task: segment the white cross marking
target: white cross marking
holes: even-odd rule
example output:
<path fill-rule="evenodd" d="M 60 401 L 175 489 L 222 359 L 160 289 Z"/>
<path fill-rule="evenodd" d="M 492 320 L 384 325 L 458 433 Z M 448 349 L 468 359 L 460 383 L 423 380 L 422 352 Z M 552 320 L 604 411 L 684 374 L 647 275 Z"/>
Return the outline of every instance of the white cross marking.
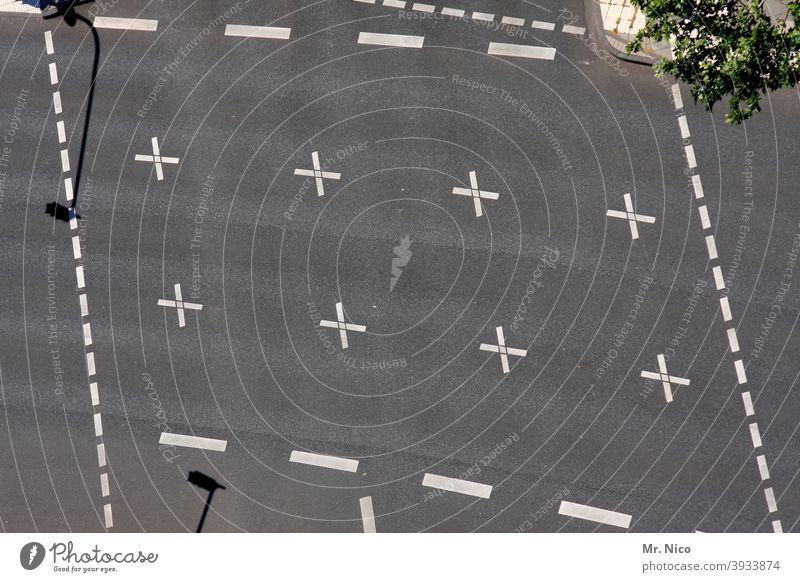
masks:
<path fill-rule="evenodd" d="M 476 217 L 480 217 L 483 216 L 482 205 L 480 200 L 481 198 L 493 200 L 497 200 L 499 197 L 499 193 L 479 190 L 475 171 L 471 171 L 469 174 L 470 178 L 470 188 L 466 188 L 454 187 L 452 193 L 458 195 L 469 196 L 473 197 Z"/>
<path fill-rule="evenodd" d="M 649 223 L 650 224 L 655 223 L 656 219 L 655 217 L 644 215 L 634 213 L 633 204 L 629 192 L 624 195 L 626 210 L 625 212 L 621 211 L 609 210 L 607 212 L 607 216 L 611 217 L 627 219 L 629 221 L 631 233 L 634 240 L 639 238 L 637 222 Z"/>
<path fill-rule="evenodd" d="M 508 355 L 512 355 L 520 357 L 525 357 L 528 351 L 514 348 L 506 347 L 505 342 L 504 334 L 502 326 L 496 327 L 497 341 L 497 345 L 491 344 L 481 343 L 479 350 L 492 352 L 500 354 L 503 372 L 508 374 L 510 370 L 508 359 Z"/>
<path fill-rule="evenodd" d="M 344 320 L 343 302 L 336 303 L 337 319 L 339 321 L 320 320 L 320 326 L 339 329 L 342 349 L 348 349 L 348 341 L 346 331 L 366 332 L 366 326 L 347 323 Z"/>
<path fill-rule="evenodd" d="M 340 180 L 342 174 L 322 171 L 318 153 L 316 150 L 312 155 L 313 170 L 299 169 L 295 169 L 294 174 L 304 176 L 314 177 L 316 181 L 316 185 L 318 196 L 325 196 L 323 181 L 325 179 Z"/>
<path fill-rule="evenodd" d="M 641 377 L 661 381 L 664 388 L 665 398 L 668 403 L 673 401 L 671 386 L 673 384 L 689 386 L 691 382 L 687 379 L 668 375 L 667 373 L 665 357 L 662 353 L 657 356 L 658 362 L 659 372 L 641 371 Z"/>
<path fill-rule="evenodd" d="M 161 299 L 156 303 L 160 306 L 177 308 L 179 327 L 184 327 L 185 325 L 184 309 L 198 310 L 202 310 L 203 305 L 195 303 L 185 302 L 182 299 L 181 284 L 174 284 L 175 296 L 175 300 L 169 300 Z"/>
<path fill-rule="evenodd" d="M 160 153 L 157 137 L 153 137 L 151 141 L 152 145 L 153 155 L 135 155 L 135 160 L 154 163 L 158 180 L 163 180 L 163 173 L 162 164 L 179 164 L 179 158 L 162 156 Z"/>

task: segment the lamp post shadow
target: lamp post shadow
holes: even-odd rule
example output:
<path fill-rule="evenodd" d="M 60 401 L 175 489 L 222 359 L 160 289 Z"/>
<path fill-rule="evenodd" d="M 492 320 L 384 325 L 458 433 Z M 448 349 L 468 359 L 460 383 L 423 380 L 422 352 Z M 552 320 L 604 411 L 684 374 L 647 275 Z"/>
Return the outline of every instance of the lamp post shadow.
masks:
<path fill-rule="evenodd" d="M 196 533 L 201 533 L 215 492 L 218 488 L 223 490 L 226 488 L 214 479 L 198 471 L 190 471 L 187 479 L 189 483 L 197 487 L 208 491 L 208 496 L 199 522 L 197 528 Z"/>

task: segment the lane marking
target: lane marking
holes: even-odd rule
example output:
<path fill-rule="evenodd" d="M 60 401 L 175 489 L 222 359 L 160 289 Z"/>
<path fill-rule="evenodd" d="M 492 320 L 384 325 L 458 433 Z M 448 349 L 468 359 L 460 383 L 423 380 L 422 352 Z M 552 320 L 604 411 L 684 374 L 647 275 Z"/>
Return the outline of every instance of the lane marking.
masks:
<path fill-rule="evenodd" d="M 551 47 L 533 46 L 491 42 L 487 53 L 491 55 L 526 58 L 532 59 L 553 60 L 556 53 L 556 49 Z"/>
<path fill-rule="evenodd" d="M 742 395 L 743 402 L 747 416 L 754 416 L 754 410 L 751 395 L 749 391 L 744 391 Z"/>
<path fill-rule="evenodd" d="M 49 70 L 50 82 L 54 85 L 58 83 L 58 77 L 56 64 L 54 62 L 50 62 L 52 63 L 49 63 Z"/>
<path fill-rule="evenodd" d="M 162 432 L 159 440 L 159 444 L 163 444 L 223 452 L 226 450 L 227 442 L 228 441 L 224 440 L 171 433 Z"/>
<path fill-rule="evenodd" d="M 717 265 L 718 266 L 714 266 L 712 270 L 717 290 L 723 290 L 725 287 L 724 279 L 722 273 L 721 267 Z"/>
<path fill-rule="evenodd" d="M 422 48 L 424 43 L 424 37 L 420 36 L 378 33 L 360 32 L 358 39 L 358 44 L 398 47 L 403 48 Z"/>
<path fill-rule="evenodd" d="M 693 169 L 697 167 L 697 163 L 694 151 L 692 144 L 685 146 L 685 151 L 689 168 Z"/>
<path fill-rule="evenodd" d="M 239 25 L 233 24 L 227 24 L 224 33 L 225 36 L 254 38 L 277 39 L 289 39 L 291 34 L 291 28 L 262 26 Z"/>
<path fill-rule="evenodd" d="M 113 527 L 113 522 L 112 509 L 111 504 L 105 504 L 104 507 L 105 526 L 108 530 Z"/>
<path fill-rule="evenodd" d="M 429 13 L 433 13 L 435 10 L 435 6 L 427 4 L 419 3 L 414 3 L 412 6 L 412 10 L 422 12 Z"/>
<path fill-rule="evenodd" d="M 88 374 L 89 377 L 93 377 L 96 373 L 95 360 L 93 352 L 88 352 L 86 355 Z"/>
<path fill-rule="evenodd" d="M 442 15 L 460 18 L 464 18 L 465 14 L 465 11 L 461 9 L 455 9 L 446 7 L 442 9 Z"/>
<path fill-rule="evenodd" d="M 353 324 L 349 323 L 345 323 L 344 319 L 343 302 L 336 302 L 337 321 L 324 320 L 320 320 L 319 326 L 337 329 L 339 330 L 341 344 L 343 349 L 348 349 L 349 345 L 347 335 L 347 331 L 362 332 L 366 332 L 366 326 Z"/>
<path fill-rule="evenodd" d="M 52 55 L 54 52 L 52 33 L 51 31 L 46 31 L 45 33 L 46 51 L 48 55 Z"/>
<path fill-rule="evenodd" d="M 97 445 L 97 449 L 98 463 L 99 467 L 106 467 L 106 460 L 105 447 L 104 443 L 100 443 Z"/>
<path fill-rule="evenodd" d="M 701 220 L 701 223 L 704 229 L 709 229 L 711 226 L 710 218 L 708 212 L 707 206 L 703 205 L 698 208 Z"/>
<path fill-rule="evenodd" d="M 624 194 L 625 211 L 607 210 L 606 216 L 615 218 L 619 218 L 628 220 L 632 238 L 633 240 L 637 240 L 639 238 L 639 234 L 637 222 L 651 224 L 655 223 L 656 217 L 634 213 L 634 210 L 632 200 L 630 193 Z"/>
<path fill-rule="evenodd" d="M 686 386 L 690 386 L 690 380 L 684 378 L 668 375 L 666 365 L 665 355 L 659 353 L 657 357 L 659 372 L 641 371 L 641 377 L 661 381 L 664 391 L 666 402 L 669 403 L 673 401 L 673 395 L 671 387 L 672 384 Z"/>
<path fill-rule="evenodd" d="M 747 378 L 743 362 L 741 359 L 734 361 L 735 370 L 736 368 L 737 378 L 739 384 L 743 384 L 747 383 Z"/>
<path fill-rule="evenodd" d="M 754 448 L 758 448 L 762 446 L 762 443 L 759 429 L 757 423 L 751 423 L 749 426 L 751 437 L 752 442 Z"/>
<path fill-rule="evenodd" d="M 731 328 L 727 330 L 728 338 L 731 350 L 734 353 L 738 352 L 740 348 L 739 346 L 737 334 L 735 328 Z"/>
<path fill-rule="evenodd" d="M 501 19 L 501 24 L 505 24 L 511 26 L 524 26 L 525 20 L 521 18 L 511 17 L 507 16 L 503 16 L 502 21 Z"/>
<path fill-rule="evenodd" d="M 696 200 L 704 197 L 704 193 L 700 176 L 699 174 L 692 175 L 692 182 Z"/>
<path fill-rule="evenodd" d="M 202 310 L 203 306 L 202 304 L 183 301 L 181 287 L 179 283 L 174 285 L 175 300 L 159 299 L 156 304 L 163 307 L 171 307 L 177 309 L 179 327 L 184 327 L 186 323 L 184 310 L 188 309 L 197 311 Z"/>
<path fill-rule="evenodd" d="M 777 506 L 775 498 L 773 488 L 768 486 L 764 491 L 768 507 L 770 513 L 774 513 L 777 512 Z"/>
<path fill-rule="evenodd" d="M 723 319 L 727 322 L 732 320 L 732 314 L 730 306 L 728 297 L 720 297 L 720 303 L 723 315 Z"/>
<path fill-rule="evenodd" d="M 70 167 L 68 151 L 67 149 L 62 149 L 60 153 L 61 155 L 62 172 L 66 173 L 70 171 Z"/>
<path fill-rule="evenodd" d="M 77 266 L 76 269 L 77 286 L 80 290 L 85 287 L 85 280 L 84 275 L 83 266 Z"/>
<path fill-rule="evenodd" d="M 780 520 L 778 519 L 779 520 L 774 520 L 772 523 L 774 533 L 783 533 L 782 525 Z"/>
<path fill-rule="evenodd" d="M 94 413 L 94 429 L 96 437 L 101 437 L 103 434 L 102 422 L 101 413 Z"/>
<path fill-rule="evenodd" d="M 66 201 L 72 201 L 74 196 L 72 178 L 68 177 L 64 181 Z"/>
<path fill-rule="evenodd" d="M 99 16 L 94 18 L 93 24 L 94 28 L 114 29 L 125 30 L 147 31 L 152 32 L 157 30 L 158 21 L 156 20 L 130 18 L 110 17 L 101 17 Z"/>
<path fill-rule="evenodd" d="M 511 355 L 519 357 L 527 357 L 527 350 L 507 347 L 505 344 L 504 332 L 502 326 L 497 326 L 496 329 L 497 344 L 480 343 L 479 350 L 500 354 L 502 369 L 505 374 L 509 374 L 510 370 L 508 356 Z"/>
<path fill-rule="evenodd" d="M 682 96 L 681 94 L 679 85 L 677 83 L 672 85 L 671 90 L 672 88 L 673 101 L 675 110 L 679 110 L 683 108 Z"/>
<path fill-rule="evenodd" d="M 78 226 L 77 218 L 76 215 L 75 208 L 71 207 L 68 211 L 69 219 L 69 223 L 71 230 L 76 230 Z"/>
<path fill-rule="evenodd" d="M 551 31 L 555 29 L 555 23 L 546 22 L 534 20 L 530 27 L 545 30 L 549 30 Z"/>
<path fill-rule="evenodd" d="M 559 507 L 559 514 L 567 516 L 622 528 L 627 528 L 629 527 L 632 516 L 625 514 L 585 505 L 562 501 Z"/>
<path fill-rule="evenodd" d="M 710 260 L 718 259 L 718 255 L 714 237 L 713 235 L 709 235 L 705 239 Z"/>
<path fill-rule="evenodd" d="M 87 298 L 86 294 L 80 294 L 79 297 L 81 316 L 84 317 L 88 316 L 88 305 Z"/>
<path fill-rule="evenodd" d="M 678 119 L 681 135 L 683 139 L 687 139 L 690 137 L 690 133 L 686 116 L 682 114 Z"/>
<path fill-rule="evenodd" d="M 765 455 L 760 455 L 756 458 L 758 466 L 760 475 L 762 480 L 769 480 L 770 476 L 766 460 Z"/>
<path fill-rule="evenodd" d="M 376 533 L 376 529 L 372 499 L 369 495 L 368 496 L 359 499 L 362 518 L 363 529 L 364 533 Z"/>
<path fill-rule="evenodd" d="M 57 115 L 62 113 L 62 106 L 60 92 L 56 90 L 53 94 L 53 99 L 54 111 Z"/>
<path fill-rule="evenodd" d="M 92 344 L 92 339 L 90 323 L 88 322 L 83 324 L 84 346 L 88 346 Z"/>
<path fill-rule="evenodd" d="M 585 33 L 585 27 L 579 27 L 571 25 L 564 25 L 562 29 L 564 33 L 582 35 Z"/>
<path fill-rule="evenodd" d="M 315 466 L 349 472 L 356 472 L 358 467 L 359 460 L 349 459 L 294 450 L 290 456 L 290 462 Z"/>
<path fill-rule="evenodd" d="M 495 15 L 493 14 L 478 12 L 473 12 L 471 16 L 473 20 L 491 22 L 493 22 Z"/>
<path fill-rule="evenodd" d="M 315 183 L 318 196 L 325 196 L 324 184 L 323 179 L 337 180 L 341 180 L 341 173 L 327 172 L 322 169 L 318 151 L 312 151 L 312 164 L 313 170 L 296 168 L 293 175 L 297 175 L 315 178 Z"/>
<path fill-rule="evenodd" d="M 108 477 L 107 473 L 102 473 L 100 477 L 101 481 L 101 488 L 102 496 L 105 497 L 109 496 L 110 492 L 109 490 Z"/>
<path fill-rule="evenodd" d="M 154 164 L 156 171 L 157 179 L 160 181 L 164 179 L 162 164 L 179 164 L 180 159 L 176 157 L 169 157 L 161 155 L 160 149 L 157 137 L 152 137 L 151 140 L 152 155 L 147 155 L 135 154 L 134 161 L 150 162 Z"/>
<path fill-rule="evenodd" d="M 357 2 L 365 3 L 370 4 L 375 4 L 376 0 L 354 0 Z"/>
<path fill-rule="evenodd" d="M 64 122 L 63 120 L 59 120 L 57 123 L 57 128 L 59 143 L 65 143 L 66 141 L 66 136 Z"/>
<path fill-rule="evenodd" d="M 92 405 L 97 407 L 99 404 L 99 396 L 98 387 L 96 382 L 90 382 L 90 390 Z"/>
<path fill-rule="evenodd" d="M 433 474 L 425 473 L 423 480 L 422 485 L 429 487 L 453 492 L 482 498 L 489 499 L 492 491 L 492 486 L 480 483 L 451 478 Z"/>
<path fill-rule="evenodd" d="M 81 255 L 80 240 L 78 236 L 74 236 L 72 239 L 73 246 L 73 250 L 74 258 L 76 259 L 80 259 Z"/>
<path fill-rule="evenodd" d="M 405 1 L 395 0 L 384 0 L 383 5 L 388 7 L 404 9 L 406 4 L 406 2 Z"/>
<path fill-rule="evenodd" d="M 476 172 L 474 171 L 469 171 L 470 184 L 470 188 L 453 187 L 452 194 L 456 195 L 469 196 L 473 198 L 474 208 L 476 217 L 482 217 L 483 213 L 481 199 L 494 200 L 499 200 L 499 193 L 481 190 L 478 188 Z"/>

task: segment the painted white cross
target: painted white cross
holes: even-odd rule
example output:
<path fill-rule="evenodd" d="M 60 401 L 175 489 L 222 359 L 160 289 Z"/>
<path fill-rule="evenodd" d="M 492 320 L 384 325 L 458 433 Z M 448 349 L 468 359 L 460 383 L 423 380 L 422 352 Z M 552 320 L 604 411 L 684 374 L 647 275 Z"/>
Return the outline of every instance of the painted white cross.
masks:
<path fill-rule="evenodd" d="M 344 320 L 343 302 L 336 303 L 337 319 L 339 321 L 320 320 L 320 326 L 339 329 L 342 349 L 348 349 L 348 344 L 347 331 L 366 332 L 366 326 L 347 323 Z"/>
<path fill-rule="evenodd" d="M 508 355 L 512 355 L 520 357 L 525 357 L 528 351 L 514 348 L 506 347 L 505 342 L 504 334 L 502 326 L 496 327 L 497 341 L 497 345 L 491 344 L 481 343 L 479 350 L 492 352 L 500 354 L 503 372 L 508 374 L 510 370 L 508 360 Z"/>
<path fill-rule="evenodd" d="M 198 310 L 202 310 L 203 305 L 195 303 L 185 302 L 182 299 L 181 284 L 174 284 L 175 296 L 175 300 L 160 299 L 157 303 L 160 306 L 177 308 L 179 327 L 185 327 L 185 318 L 184 311 L 185 309 Z"/>
<path fill-rule="evenodd" d="M 637 222 L 640 222 L 652 224 L 656 221 L 655 217 L 644 215 L 634 213 L 633 205 L 630 193 L 626 193 L 624 196 L 626 211 L 607 210 L 607 216 L 612 217 L 626 219 L 629 221 L 632 239 L 638 239 L 639 237 Z"/>
<path fill-rule="evenodd" d="M 479 217 L 483 216 L 481 198 L 492 200 L 497 200 L 499 197 L 499 193 L 479 190 L 475 171 L 471 171 L 469 174 L 470 178 L 470 188 L 466 188 L 454 187 L 452 193 L 457 195 L 468 196 L 473 198 L 476 216 Z"/>
<path fill-rule="evenodd" d="M 672 402 L 673 398 L 671 384 L 686 386 L 689 386 L 690 382 L 688 379 L 667 375 L 665 356 L 662 354 L 657 355 L 659 372 L 642 371 L 640 377 L 661 381 L 664 388 L 665 397 L 667 403 Z"/>
<path fill-rule="evenodd" d="M 162 164 L 178 164 L 180 158 L 161 156 L 157 137 L 153 137 L 151 141 L 152 145 L 153 155 L 135 155 L 135 160 L 137 161 L 150 162 L 155 164 L 156 174 L 158 180 L 163 180 L 163 173 Z"/>
<path fill-rule="evenodd" d="M 314 151 L 312 154 L 312 158 L 313 170 L 299 169 L 295 169 L 294 174 L 304 176 L 314 177 L 316 181 L 316 185 L 318 196 L 325 196 L 323 181 L 325 179 L 340 180 L 342 174 L 322 171 L 318 152 Z"/>

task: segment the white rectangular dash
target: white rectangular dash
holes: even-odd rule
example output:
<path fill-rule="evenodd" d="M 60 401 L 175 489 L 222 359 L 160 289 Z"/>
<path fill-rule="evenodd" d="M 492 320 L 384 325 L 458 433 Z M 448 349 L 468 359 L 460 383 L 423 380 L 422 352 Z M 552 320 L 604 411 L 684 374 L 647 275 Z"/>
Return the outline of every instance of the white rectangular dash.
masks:
<path fill-rule="evenodd" d="M 520 26 L 518 27 L 524 26 L 525 20 L 521 18 L 505 16 L 501 19 L 501 24 L 512 26 Z"/>
<path fill-rule="evenodd" d="M 292 462 L 351 472 L 357 472 L 358 461 L 339 457 L 317 454 L 294 450 L 290 456 L 290 462 Z"/>
<path fill-rule="evenodd" d="M 421 3 L 414 3 L 412 6 L 412 10 L 415 11 L 427 13 L 433 13 L 435 10 L 435 6 L 433 5 Z"/>
<path fill-rule="evenodd" d="M 98 387 L 96 382 L 90 382 L 90 389 L 91 401 L 93 406 L 99 406 L 99 394 Z"/>
<path fill-rule="evenodd" d="M 111 504 L 104 504 L 104 512 L 105 526 L 107 530 L 113 527 L 113 520 L 112 509 Z"/>
<path fill-rule="evenodd" d="M 101 413 L 94 413 L 94 424 L 95 436 L 100 437 L 103 435 L 102 422 Z"/>
<path fill-rule="evenodd" d="M 376 0 L 353 0 L 361 3 L 374 4 L 376 3 Z"/>
<path fill-rule="evenodd" d="M 473 482 L 426 473 L 423 480 L 422 485 L 424 486 L 487 499 L 489 498 L 492 490 L 492 486 L 484 484 Z"/>
<path fill-rule="evenodd" d="M 559 507 L 559 514 L 622 528 L 628 528 L 632 517 L 630 515 L 580 504 L 562 501 Z"/>
<path fill-rule="evenodd" d="M 764 491 L 767 502 L 769 512 L 773 513 L 777 511 L 777 506 L 773 489 L 772 487 L 767 487 Z"/>
<path fill-rule="evenodd" d="M 97 444 L 98 467 L 106 467 L 106 460 L 105 447 L 104 443 Z"/>
<path fill-rule="evenodd" d="M 92 344 L 92 339 L 90 323 L 88 322 L 83 324 L 83 329 L 84 343 L 86 347 Z"/>
<path fill-rule="evenodd" d="M 720 266 L 714 266 L 712 270 L 717 290 L 721 290 L 725 288 L 725 284 L 723 275 L 722 270 Z"/>
<path fill-rule="evenodd" d="M 54 113 L 61 114 L 62 112 L 62 106 L 60 92 L 56 90 L 53 94 Z"/>
<path fill-rule="evenodd" d="M 88 305 L 87 298 L 86 294 L 80 294 L 79 297 L 80 308 L 81 316 L 84 317 L 88 316 L 89 311 L 88 310 Z"/>
<path fill-rule="evenodd" d="M 224 452 L 226 449 L 227 441 L 223 440 L 170 433 L 162 432 L 160 437 L 159 444 L 163 444 L 202 449 Z"/>
<path fill-rule="evenodd" d="M 772 523 L 774 533 L 783 533 L 782 525 L 780 520 L 773 520 Z"/>
<path fill-rule="evenodd" d="M 383 5 L 389 7 L 403 9 L 405 8 L 406 3 L 405 1 L 397 0 L 384 0 Z"/>
<path fill-rule="evenodd" d="M 747 416 L 754 416 L 754 409 L 750 392 L 746 391 L 742 393 L 742 397 L 745 410 Z"/>
<path fill-rule="evenodd" d="M 93 24 L 95 28 L 146 31 L 152 32 L 157 30 L 158 20 L 112 17 L 103 17 L 97 16 L 94 20 Z"/>
<path fill-rule="evenodd" d="M 717 248 L 715 243 L 715 239 L 713 235 L 708 235 L 705 239 L 710 261 L 718 258 Z"/>
<path fill-rule="evenodd" d="M 87 366 L 87 372 L 89 377 L 96 375 L 95 359 L 93 351 L 86 354 Z"/>
<path fill-rule="evenodd" d="M 85 287 L 85 283 L 84 272 L 83 266 L 77 266 L 76 269 L 77 286 L 80 290 Z"/>
<path fill-rule="evenodd" d="M 555 29 L 555 23 L 533 20 L 530 27 L 545 30 L 549 30 L 551 31 Z"/>
<path fill-rule="evenodd" d="M 370 496 L 366 497 L 360 498 L 360 506 L 362 518 L 363 529 L 364 533 L 376 533 L 376 529 L 372 499 Z"/>
<path fill-rule="evenodd" d="M 58 79 L 57 68 L 55 63 L 49 63 L 49 70 L 50 82 L 54 85 L 58 83 Z"/>
<path fill-rule="evenodd" d="M 445 16 L 460 18 L 464 18 L 465 14 L 465 11 L 461 9 L 457 9 L 446 7 L 442 9 L 441 14 Z"/>
<path fill-rule="evenodd" d="M 751 438 L 754 448 L 758 448 L 762 446 L 762 443 L 759 428 L 757 423 L 750 423 L 749 427 L 751 435 Z"/>
<path fill-rule="evenodd" d="M 52 35 L 52 31 L 46 31 L 44 34 L 45 38 L 47 55 L 54 54 L 54 49 Z"/>
<path fill-rule="evenodd" d="M 80 240 L 78 236 L 73 236 L 72 240 L 73 246 L 73 250 L 74 258 L 77 259 L 81 258 L 81 253 Z"/>
<path fill-rule="evenodd" d="M 65 192 L 66 200 L 68 201 L 72 201 L 74 196 L 73 185 L 71 176 L 64 179 Z"/>
<path fill-rule="evenodd" d="M 704 206 L 700 206 L 698 210 L 700 215 L 702 225 L 705 230 L 711 227 L 711 224 L 708 211 L 707 206 L 703 205 Z"/>
<path fill-rule="evenodd" d="M 391 34 L 359 32 L 358 44 L 399 47 L 402 48 L 423 48 L 424 36 L 418 36 Z"/>
<path fill-rule="evenodd" d="M 720 300 L 720 304 L 723 315 L 723 319 L 727 322 L 732 320 L 732 314 L 728 297 L 721 297 Z"/>
<path fill-rule="evenodd" d="M 582 35 L 585 33 L 585 27 L 579 27 L 571 25 L 565 24 L 562 29 L 564 33 Z"/>
<path fill-rule="evenodd" d="M 77 216 L 74 208 L 69 208 L 69 223 L 71 230 L 76 230 L 78 226 Z"/>
<path fill-rule="evenodd" d="M 727 334 L 730 346 L 732 353 L 738 352 L 740 348 L 737 335 L 735 328 L 731 328 L 727 330 Z"/>
<path fill-rule="evenodd" d="M 278 39 L 289 39 L 291 34 L 291 28 L 260 26 L 227 24 L 224 35 L 227 36 L 255 38 Z"/>
<path fill-rule="evenodd" d="M 62 149 L 60 153 L 61 157 L 62 172 L 66 173 L 70 171 L 70 167 L 68 149 Z"/>
<path fill-rule="evenodd" d="M 58 137 L 59 143 L 65 143 L 66 141 L 66 136 L 64 122 L 63 120 L 59 120 L 57 123 L 57 127 Z"/>
<path fill-rule="evenodd" d="M 685 151 L 689 168 L 697 168 L 697 163 L 694 151 L 692 144 L 685 146 Z"/>
<path fill-rule="evenodd" d="M 770 478 L 770 476 L 766 460 L 765 455 L 760 455 L 756 459 L 758 465 L 760 476 L 762 480 L 766 480 Z"/>
<path fill-rule="evenodd" d="M 107 473 L 102 473 L 100 477 L 101 479 L 101 492 L 103 497 L 109 496 L 109 492 L 108 475 Z"/>
<path fill-rule="evenodd" d="M 491 22 L 494 20 L 494 14 L 479 12 L 472 12 L 472 20 Z"/>
<path fill-rule="evenodd" d="M 686 116 L 682 114 L 678 119 L 679 126 L 682 139 L 686 139 L 690 137 L 690 133 Z"/>
<path fill-rule="evenodd" d="M 534 59 L 553 60 L 557 49 L 550 47 L 534 46 L 491 42 L 488 50 L 488 54 L 502 56 L 528 58 Z"/>
<path fill-rule="evenodd" d="M 697 174 L 692 176 L 692 183 L 696 199 L 700 199 L 704 197 L 704 193 L 700 176 L 701 175 Z"/>
<path fill-rule="evenodd" d="M 672 89 L 672 93 L 675 110 L 679 110 L 683 108 L 682 95 L 681 97 L 680 86 L 677 84 L 673 84 L 671 88 Z"/>
<path fill-rule="evenodd" d="M 743 362 L 740 358 L 734 362 L 735 367 L 739 384 L 743 384 L 747 383 L 747 378 Z"/>

